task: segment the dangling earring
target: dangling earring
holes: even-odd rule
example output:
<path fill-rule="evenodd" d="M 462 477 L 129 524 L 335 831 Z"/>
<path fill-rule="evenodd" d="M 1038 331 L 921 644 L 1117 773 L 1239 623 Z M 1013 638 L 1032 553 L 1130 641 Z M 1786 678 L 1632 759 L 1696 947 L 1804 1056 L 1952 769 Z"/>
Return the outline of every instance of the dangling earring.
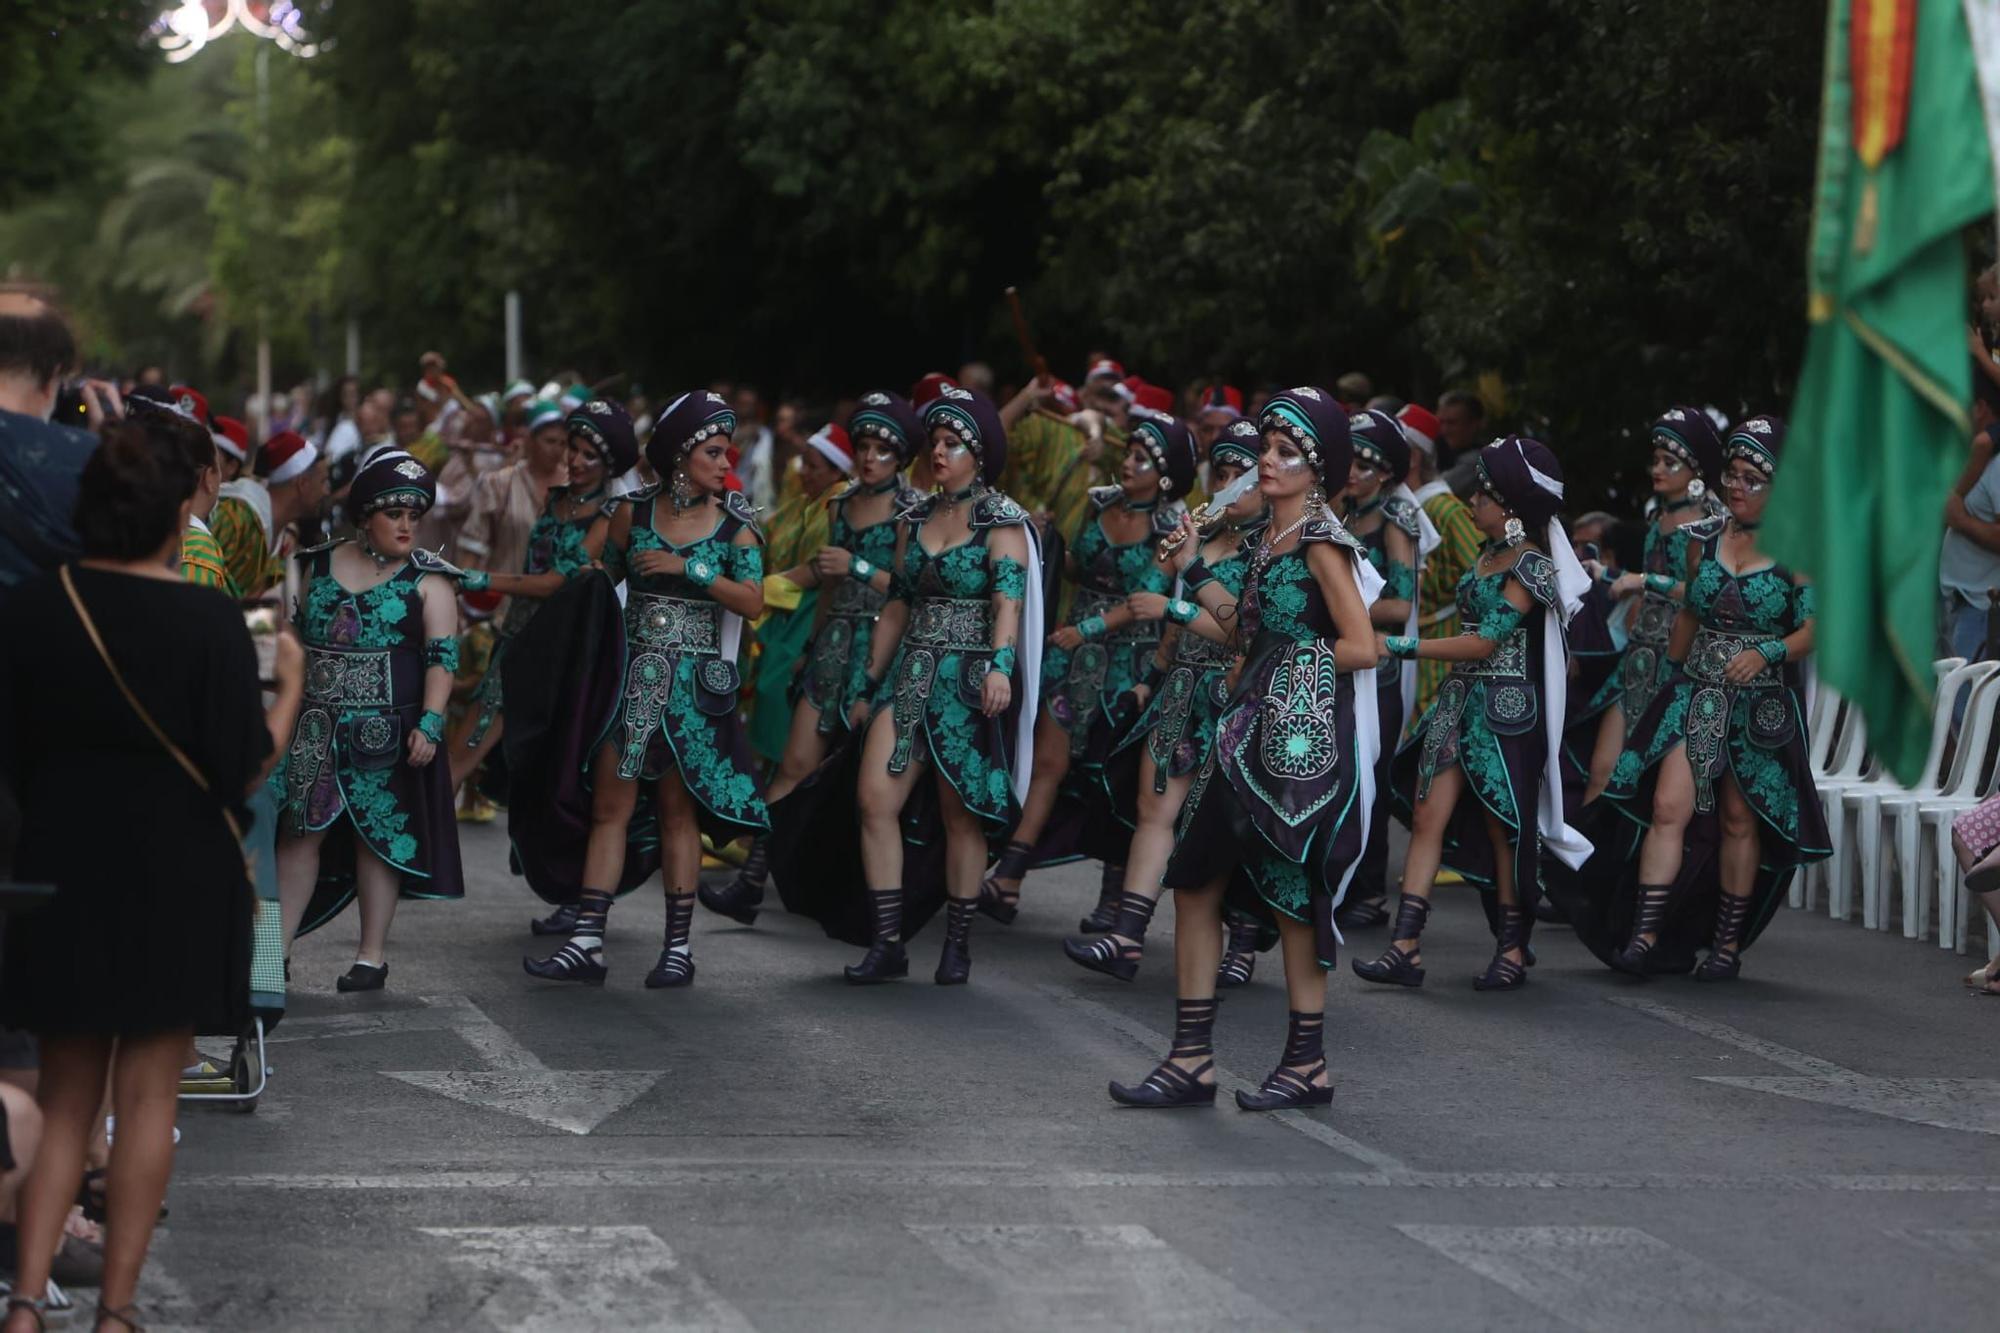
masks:
<path fill-rule="evenodd" d="M 1706 483 L 1700 477 L 1696 477 L 1690 483 L 1686 491 L 1690 499 L 1700 501 L 1707 493 Z"/>
<path fill-rule="evenodd" d="M 678 511 L 694 507 L 700 499 L 700 494 L 687 478 L 683 470 L 676 468 L 672 475 L 671 484 L 673 505 Z"/>
<path fill-rule="evenodd" d="M 1506 545 L 1510 547 L 1518 546 L 1526 540 L 1526 528 L 1519 518 L 1511 515 L 1505 521 L 1503 528 L 1503 539 Z"/>
<path fill-rule="evenodd" d="M 1306 506 L 1306 512 L 1315 519 L 1322 518 L 1326 515 L 1327 509 L 1325 493 L 1320 485 L 1316 483 L 1311 488 L 1308 494 Z"/>

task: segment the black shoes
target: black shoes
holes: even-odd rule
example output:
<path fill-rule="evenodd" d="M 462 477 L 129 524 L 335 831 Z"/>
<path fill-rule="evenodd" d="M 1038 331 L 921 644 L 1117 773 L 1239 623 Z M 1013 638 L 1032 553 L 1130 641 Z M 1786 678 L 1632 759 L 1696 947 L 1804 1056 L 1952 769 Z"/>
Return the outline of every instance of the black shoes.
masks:
<path fill-rule="evenodd" d="M 1739 974 L 1741 966 L 1740 943 L 1751 905 L 1749 896 L 1737 897 L 1724 893 L 1719 904 L 1714 941 L 1711 952 L 1694 971 L 1694 980 L 1706 982 L 1734 980 Z"/>
<path fill-rule="evenodd" d="M 945 938 L 934 980 L 937 985 L 962 985 L 969 980 L 971 961 L 969 949 L 969 935 L 974 913 L 979 909 L 976 901 L 952 899 L 947 904 L 947 917 Z"/>
<path fill-rule="evenodd" d="M 1425 977 L 1425 969 L 1414 961 L 1420 954 L 1420 938 L 1430 911 L 1429 900 L 1405 893 L 1401 898 L 1390 946 L 1373 961 L 1353 960 L 1352 969 L 1359 978 L 1373 983 L 1420 987 Z M 1405 952 L 1397 942 L 1406 939 L 1413 942 L 1413 952 Z"/>
<path fill-rule="evenodd" d="M 1302 1071 L 1282 1065 L 1272 1070 L 1256 1093 L 1238 1091 L 1234 1094 L 1239 1110 L 1263 1112 L 1314 1106 L 1330 1105 L 1333 1099 L 1333 1089 L 1330 1084 L 1323 1087 L 1314 1086 L 1311 1079 L 1326 1075 L 1326 1065 L 1323 1058 Z"/>
<path fill-rule="evenodd" d="M 1503 905 L 1499 907 L 1500 919 L 1495 953 L 1485 972 L 1473 981 L 1474 989 L 1481 991 L 1509 991 L 1521 988 L 1527 981 L 1527 967 L 1532 966 L 1535 959 L 1527 944 L 1532 920 L 1522 907 Z M 1509 951 L 1520 951 L 1524 960 L 1517 963 L 1506 956 Z"/>
<path fill-rule="evenodd" d="M 668 946 L 663 951 L 657 963 L 644 980 L 644 986 L 648 989 L 680 988 L 690 986 L 694 980 L 696 968 L 690 953 Z"/>
<path fill-rule="evenodd" d="M 523 968 L 528 975 L 546 980 L 587 984 L 602 984 L 608 975 L 600 949 L 583 949 L 573 940 L 567 942 L 546 958 L 523 957 Z"/>
<path fill-rule="evenodd" d="M 845 967 L 842 972 L 848 983 L 856 985 L 873 985 L 908 977 L 909 968 L 907 953 L 900 943 L 892 939 L 878 939 L 873 943 L 864 957 L 858 964 Z"/>
<path fill-rule="evenodd" d="M 1213 1106 L 1217 1089 L 1213 1082 L 1200 1082 L 1202 1076 L 1213 1074 L 1213 1061 L 1206 1059 L 1192 1071 L 1184 1070 L 1170 1059 L 1159 1064 L 1140 1084 L 1128 1086 L 1115 1081 L 1109 1082 L 1108 1091 L 1113 1100 L 1123 1106 L 1145 1109 L 1167 1109 L 1197 1106 Z"/>
<path fill-rule="evenodd" d="M 1385 896 L 1375 896 L 1343 904 L 1334 916 L 1336 924 L 1343 929 L 1369 929 L 1386 924 L 1389 919 Z"/>
<path fill-rule="evenodd" d="M 1019 881 L 1025 876 L 1032 847 L 1018 842 L 1009 842 L 987 875 L 982 879 L 976 901 L 977 910 L 1003 925 L 1011 924 L 1017 918 L 1020 894 Z M 1017 886 L 1011 891 L 1001 888 L 997 882 L 1002 879 L 1014 880 Z"/>
<path fill-rule="evenodd" d="M 371 965 L 357 960 L 348 971 L 337 979 L 336 987 L 339 992 L 348 993 L 382 990 L 386 984 L 387 964 Z"/>
<path fill-rule="evenodd" d="M 1615 970 L 1642 977 L 1657 971 L 1649 957 L 1654 951 L 1671 902 L 1673 885 L 1641 885 L 1638 889 L 1638 905 L 1631 939 L 1610 961 Z"/>
<path fill-rule="evenodd" d="M 755 924 L 764 896 L 764 889 L 761 883 L 751 883 L 741 875 L 726 884 L 718 887 L 703 885 L 698 888 L 697 894 L 702 907 L 746 926 Z"/>
<path fill-rule="evenodd" d="M 1218 968 L 1216 986 L 1222 990 L 1239 988 L 1248 984 L 1254 975 L 1258 932 L 1256 921 L 1231 917 L 1227 921 L 1227 944 Z"/>
<path fill-rule="evenodd" d="M 1143 945 L 1121 943 L 1109 934 L 1087 940 L 1072 936 L 1063 940 L 1062 947 L 1066 956 L 1083 968 L 1129 982 L 1136 977 L 1143 951 Z"/>
<path fill-rule="evenodd" d="M 537 937 L 558 936 L 567 936 L 574 933 L 579 911 L 579 905 L 572 903 L 557 907 L 549 916 L 531 919 L 531 932 Z"/>

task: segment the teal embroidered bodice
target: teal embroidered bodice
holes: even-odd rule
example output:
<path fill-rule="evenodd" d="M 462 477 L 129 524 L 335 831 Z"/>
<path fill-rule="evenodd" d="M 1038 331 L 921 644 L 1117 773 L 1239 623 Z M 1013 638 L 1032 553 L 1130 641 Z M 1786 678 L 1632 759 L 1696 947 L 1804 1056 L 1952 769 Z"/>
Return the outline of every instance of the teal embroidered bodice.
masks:
<path fill-rule="evenodd" d="M 427 574 L 408 562 L 390 580 L 360 593 L 349 592 L 329 572 L 315 573 L 301 600 L 297 620 L 299 632 L 306 646 L 381 650 L 405 647 L 421 649 L 424 637 L 421 581 Z"/>
<path fill-rule="evenodd" d="M 719 518 L 715 530 L 691 543 L 679 546 L 662 537 L 649 520 L 652 510 L 647 504 L 635 516 L 630 535 L 628 555 L 634 557 L 647 550 L 667 551 L 681 556 L 691 563 L 704 560 L 722 576 L 740 582 L 761 583 L 763 578 L 762 548 L 760 544 L 737 545 L 728 539 L 738 527 L 726 516 Z M 680 575 L 646 576 L 633 572 L 627 576 L 630 591 L 690 599 L 712 600 L 706 588 Z"/>
<path fill-rule="evenodd" d="M 1731 634 L 1783 637 L 1797 630 L 1813 615 L 1812 590 L 1795 584 L 1789 571 L 1774 565 L 1745 574 L 1732 574 L 1712 553 L 1704 557 L 1688 590 L 1688 605 L 1704 627 Z"/>

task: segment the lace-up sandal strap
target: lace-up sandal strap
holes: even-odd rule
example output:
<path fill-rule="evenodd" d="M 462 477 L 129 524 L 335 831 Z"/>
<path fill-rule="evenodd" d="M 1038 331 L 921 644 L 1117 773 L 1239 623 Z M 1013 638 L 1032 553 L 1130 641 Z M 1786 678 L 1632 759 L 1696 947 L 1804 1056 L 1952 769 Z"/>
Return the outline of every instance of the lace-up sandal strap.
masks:
<path fill-rule="evenodd" d="M 901 934 L 903 903 L 903 890 L 899 887 L 883 889 L 867 890 L 873 941 L 896 941 Z"/>
<path fill-rule="evenodd" d="M 1671 903 L 1673 885 L 1641 885 L 1638 889 L 1638 898 L 1631 939 L 1614 957 L 1612 964 L 1620 970 L 1643 975 L 1646 957 L 1654 949 Z"/>
<path fill-rule="evenodd" d="M 1199 999 L 1179 999 L 1176 1003 L 1176 1024 L 1173 1045 L 1169 1054 L 1170 1058 L 1184 1058 L 1205 1057 L 1212 1054 L 1213 1026 L 1217 1007 L 1214 998 Z"/>
<path fill-rule="evenodd" d="M 1420 939 L 1433 906 L 1428 898 L 1406 893 L 1400 898 L 1391 940 Z"/>
<path fill-rule="evenodd" d="M 1239 951 L 1232 947 L 1225 954 L 1218 968 L 1217 985 L 1223 988 L 1235 988 L 1248 984 L 1254 975 L 1255 953 L 1247 950 Z"/>
<path fill-rule="evenodd" d="M 5 1317 L 10 1317 L 16 1309 L 25 1309 L 31 1313 L 35 1321 L 35 1325 L 38 1330 L 45 1330 L 47 1326 L 46 1316 L 48 1311 L 47 1300 L 33 1299 L 13 1294 L 6 1299 L 4 1310 Z"/>
<path fill-rule="evenodd" d="M 1324 1012 L 1312 1012 L 1290 1011 L 1288 1015 L 1288 1036 L 1281 1062 L 1283 1066 L 1307 1067 L 1324 1063 Z"/>
<path fill-rule="evenodd" d="M 1695 971 L 1697 980 L 1720 980 L 1734 978 L 1740 970 L 1741 938 L 1752 905 L 1748 895 L 1740 897 L 1724 894 L 1719 904 L 1713 945 L 1709 954 Z"/>
<path fill-rule="evenodd" d="M 1260 1086 L 1260 1091 L 1267 1094 L 1280 1094 L 1290 1097 L 1302 1097 L 1314 1091 L 1311 1078 L 1325 1068 L 1323 1059 L 1306 1068 L 1304 1074 L 1288 1065 L 1280 1065 L 1271 1071 Z"/>
<path fill-rule="evenodd" d="M 1083 968 L 1128 981 L 1134 979 L 1143 954 L 1142 945 L 1121 943 L 1109 933 L 1087 939 L 1071 938 L 1063 941 L 1064 954 Z"/>
<path fill-rule="evenodd" d="M 1142 1086 L 1168 1096 L 1183 1097 L 1202 1089 L 1201 1078 L 1213 1070 L 1213 1060 L 1205 1060 L 1190 1071 L 1172 1063 L 1172 1057 L 1155 1068 L 1143 1082 Z"/>
<path fill-rule="evenodd" d="M 583 948 L 577 939 L 573 938 L 562 945 L 553 953 L 542 959 L 524 959 L 524 968 L 531 975 L 550 980 L 583 980 L 602 981 L 608 972 L 596 950 Z"/>
<path fill-rule="evenodd" d="M 1496 952 L 1487 969 L 1474 983 L 1475 989 L 1483 991 L 1517 989 L 1526 983 L 1527 973 L 1524 966 L 1506 957 L 1504 950 Z"/>
<path fill-rule="evenodd" d="M 100 1301 L 96 1308 L 94 1318 L 95 1323 L 100 1324 L 108 1320 L 113 1322 L 137 1333 L 143 1333 L 143 1326 L 139 1321 L 140 1315 L 136 1304 L 131 1304 L 121 1308 L 108 1306 Z"/>

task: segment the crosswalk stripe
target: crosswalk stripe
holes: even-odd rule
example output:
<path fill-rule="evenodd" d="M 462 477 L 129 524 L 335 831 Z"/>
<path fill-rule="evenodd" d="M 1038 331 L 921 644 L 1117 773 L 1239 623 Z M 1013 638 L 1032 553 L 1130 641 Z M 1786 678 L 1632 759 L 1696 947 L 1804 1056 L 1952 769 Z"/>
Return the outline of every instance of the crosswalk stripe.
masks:
<path fill-rule="evenodd" d="M 752 1333 L 753 1326 L 647 1226 L 508 1226 L 504 1227 L 424 1227 L 420 1233 L 453 1244 L 450 1263 L 486 1278 L 478 1308 L 487 1322 L 504 1333 L 554 1333 L 558 1330 L 598 1331 L 654 1329 L 686 1330 L 690 1333 Z"/>

